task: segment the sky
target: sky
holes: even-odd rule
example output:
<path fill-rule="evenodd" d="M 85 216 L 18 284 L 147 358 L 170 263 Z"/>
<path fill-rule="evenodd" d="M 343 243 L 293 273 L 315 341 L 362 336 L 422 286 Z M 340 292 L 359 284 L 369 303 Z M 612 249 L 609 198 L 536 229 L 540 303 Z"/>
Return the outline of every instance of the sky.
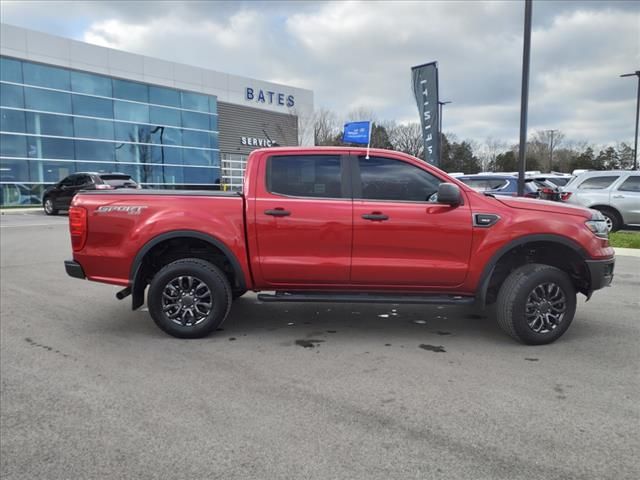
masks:
<path fill-rule="evenodd" d="M 521 82 L 524 2 L 515 0 L 503 2 L 371 1 L 366 2 L 260 1 L 207 2 L 191 1 L 1 1 L 0 8 L 2 22 L 122 50 L 313 90 L 316 109 L 327 108 L 344 119 L 350 111 L 361 109 L 372 111 L 377 119 L 406 123 L 420 120 L 411 89 L 410 67 L 436 60 L 439 66 L 440 99 L 453 101 L 444 108 L 443 129 L 459 138 L 482 142 L 490 138 L 516 143 L 519 133 L 520 91 Z M 548 1 L 534 0 L 528 130 L 560 129 L 572 141 L 601 145 L 620 142 L 633 143 L 637 80 L 618 75 L 640 70 L 640 1 Z"/>

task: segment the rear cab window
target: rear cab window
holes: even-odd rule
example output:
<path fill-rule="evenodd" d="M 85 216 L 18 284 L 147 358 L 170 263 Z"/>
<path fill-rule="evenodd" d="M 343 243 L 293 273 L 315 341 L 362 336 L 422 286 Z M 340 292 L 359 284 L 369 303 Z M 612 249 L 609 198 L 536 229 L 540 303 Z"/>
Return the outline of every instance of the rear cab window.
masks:
<path fill-rule="evenodd" d="M 345 198 L 349 197 L 343 177 L 341 155 L 283 155 L 268 157 L 267 162 L 267 172 L 266 177 L 267 191 L 272 194 L 296 197 L 327 198 Z"/>

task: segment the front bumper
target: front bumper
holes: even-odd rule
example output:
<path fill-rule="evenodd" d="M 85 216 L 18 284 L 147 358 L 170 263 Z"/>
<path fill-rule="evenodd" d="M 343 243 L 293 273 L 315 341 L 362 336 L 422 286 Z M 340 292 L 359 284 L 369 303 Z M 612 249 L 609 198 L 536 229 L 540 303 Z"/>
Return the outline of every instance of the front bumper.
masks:
<path fill-rule="evenodd" d="M 70 276 L 76 278 L 85 279 L 86 276 L 81 265 L 73 260 L 68 260 L 64 261 L 66 273 Z"/>
<path fill-rule="evenodd" d="M 614 273 L 615 258 L 612 258 L 604 260 L 585 260 L 590 274 L 590 288 L 589 295 L 594 291 L 610 285 L 613 279 Z"/>

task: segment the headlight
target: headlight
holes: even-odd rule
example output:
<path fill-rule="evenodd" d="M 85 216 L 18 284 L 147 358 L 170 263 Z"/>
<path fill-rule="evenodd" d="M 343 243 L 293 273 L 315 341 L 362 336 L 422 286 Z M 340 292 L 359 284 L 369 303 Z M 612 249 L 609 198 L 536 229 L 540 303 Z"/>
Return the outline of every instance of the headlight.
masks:
<path fill-rule="evenodd" d="M 600 238 L 607 239 L 609 233 L 606 221 L 604 216 L 601 212 L 596 210 L 592 210 L 592 216 L 591 220 L 585 222 L 585 224 L 590 231 L 595 235 Z"/>

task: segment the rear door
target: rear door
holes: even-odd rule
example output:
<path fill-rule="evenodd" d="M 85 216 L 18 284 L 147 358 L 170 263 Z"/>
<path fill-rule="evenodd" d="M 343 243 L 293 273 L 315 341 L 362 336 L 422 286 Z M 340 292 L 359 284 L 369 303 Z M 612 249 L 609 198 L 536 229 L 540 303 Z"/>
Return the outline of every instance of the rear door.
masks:
<path fill-rule="evenodd" d="M 640 175 L 629 175 L 612 188 L 610 199 L 611 205 L 621 213 L 625 224 L 640 224 Z"/>
<path fill-rule="evenodd" d="M 354 204 L 353 213 L 354 231 L 351 282 L 355 284 L 370 287 L 413 287 L 454 286 L 463 282 L 467 274 L 472 240 L 472 221 L 469 203 L 454 207 L 434 202 L 438 186 L 443 180 L 414 164 L 397 159 L 378 156 L 367 159 L 361 156 L 354 159 Z"/>
<path fill-rule="evenodd" d="M 349 280 L 352 238 L 352 203 L 348 165 L 348 155 L 323 153 L 319 154 L 305 154 L 271 155 L 260 163 L 257 179 L 254 215 L 258 254 L 257 276 L 262 278 L 260 283 L 280 288 L 347 284 Z"/>

